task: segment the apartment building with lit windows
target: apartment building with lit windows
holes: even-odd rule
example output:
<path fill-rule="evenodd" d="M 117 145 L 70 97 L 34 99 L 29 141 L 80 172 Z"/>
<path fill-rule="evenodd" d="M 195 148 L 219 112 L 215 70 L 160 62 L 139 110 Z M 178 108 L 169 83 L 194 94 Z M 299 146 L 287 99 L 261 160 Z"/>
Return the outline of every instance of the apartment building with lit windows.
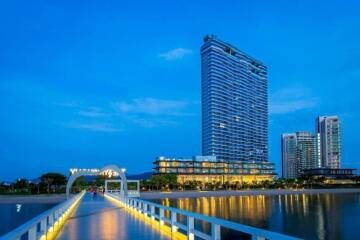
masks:
<path fill-rule="evenodd" d="M 321 166 L 327 168 L 336 169 L 340 168 L 341 162 L 341 133 L 340 120 L 338 116 L 319 116 L 316 120 L 316 131 L 320 138 L 320 142 L 319 149 L 320 147 L 320 152 L 319 156 L 321 160 Z"/>
<path fill-rule="evenodd" d="M 281 153 L 282 151 L 282 176 L 285 178 L 295 178 L 299 177 L 305 173 L 308 174 L 317 172 L 321 173 L 325 171 L 325 169 L 340 169 L 341 159 L 341 134 L 340 121 L 338 116 L 320 116 L 316 118 L 316 125 L 315 134 L 306 131 L 287 134 L 282 134 Z M 342 169 L 339 173 L 347 172 L 352 169 Z"/>
<path fill-rule="evenodd" d="M 223 183 L 227 182 L 232 183 L 248 183 L 259 182 L 267 180 L 272 180 L 275 175 L 274 168 L 274 164 L 267 162 L 262 162 L 256 161 L 252 162 L 246 161 L 225 161 L 217 160 L 215 156 L 196 156 L 191 158 L 176 158 L 158 157 L 154 162 L 154 169 L 156 174 L 165 174 L 169 173 L 177 175 L 177 181 L 180 183 L 184 183 L 188 181 L 198 181 L 204 183 L 216 183 L 218 182 Z"/>
<path fill-rule="evenodd" d="M 297 148 L 297 141 L 296 134 L 294 133 L 284 133 L 286 134 L 282 134 L 281 138 L 282 158 L 282 177 L 285 178 L 296 178 L 298 174 L 298 168 L 296 152 Z"/>
<path fill-rule="evenodd" d="M 216 156 L 219 161 L 268 162 L 268 96 L 267 67 L 260 61 L 239 50 L 238 48 L 219 39 L 214 35 L 204 37 L 204 42 L 201 48 L 201 73 L 202 105 L 202 154 L 206 156 Z"/>
<path fill-rule="evenodd" d="M 316 139 L 314 135 L 310 132 L 304 131 L 298 131 L 300 132 L 282 134 L 282 144 L 281 142 L 282 150 L 282 176 L 285 178 L 296 178 L 300 177 L 303 173 L 305 169 L 311 169 L 317 167 L 316 162 Z"/>
<path fill-rule="evenodd" d="M 275 175 L 274 164 L 268 162 L 268 109 L 267 68 L 263 63 L 225 42 L 212 35 L 206 35 L 201 50 L 201 83 L 202 117 L 202 155 L 187 159 L 158 157 L 154 163 L 156 174 L 172 173 L 177 175 L 178 182 L 195 181 L 215 183 L 235 182 L 242 183 L 248 183 L 272 180 Z"/>

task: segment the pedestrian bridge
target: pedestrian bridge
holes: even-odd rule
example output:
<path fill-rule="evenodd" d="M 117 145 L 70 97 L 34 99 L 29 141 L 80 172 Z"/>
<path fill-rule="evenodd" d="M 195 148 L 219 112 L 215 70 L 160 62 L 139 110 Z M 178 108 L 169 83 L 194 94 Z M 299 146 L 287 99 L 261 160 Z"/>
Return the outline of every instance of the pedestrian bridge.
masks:
<path fill-rule="evenodd" d="M 222 230 L 229 229 L 246 234 L 245 239 L 256 239 L 261 240 L 270 239 L 291 240 L 297 238 L 225 220 L 207 216 L 175 208 L 165 206 L 155 203 L 137 198 L 132 198 L 116 193 L 108 193 L 98 195 L 82 192 L 75 196 L 47 211 L 2 237 L 1 236 L 0 240 L 16 239 L 43 240 L 54 239 L 69 240 L 82 239 L 80 240 L 116 239 L 155 239 L 192 239 L 220 240 L 222 237 Z M 203 229 L 199 228 L 199 222 L 206 223 L 209 227 Z"/>
<path fill-rule="evenodd" d="M 136 189 L 129 191 L 127 185 L 132 180 L 127 180 L 123 170 L 115 165 L 110 165 L 101 169 L 91 170 L 87 169 L 78 171 L 69 178 L 67 186 L 67 200 L 43 213 L 0 238 L 0 240 L 48 240 L 52 239 L 71 240 L 127 239 L 131 240 L 154 239 L 190 239 L 220 240 L 224 234 L 223 230 L 230 230 L 241 234 L 241 238 L 263 240 L 268 239 L 291 240 L 296 238 L 262 229 L 179 209 L 165 206 L 153 202 L 140 200 L 139 181 L 134 181 L 138 184 Z M 105 194 L 91 194 L 84 191 L 70 198 L 71 186 L 78 177 L 88 175 L 99 175 L 110 171 L 118 173 L 121 179 L 105 181 Z M 108 182 L 120 182 L 120 188 L 114 192 L 107 188 Z"/>
<path fill-rule="evenodd" d="M 146 222 L 129 213 L 126 209 L 115 202 L 108 199 L 101 195 L 93 196 L 90 194 L 86 194 L 77 208 L 69 218 L 63 228 L 58 232 L 57 239 L 61 240 L 84 239 L 141 239 L 169 239 L 164 235 L 163 235 L 155 228 L 148 226 Z"/>

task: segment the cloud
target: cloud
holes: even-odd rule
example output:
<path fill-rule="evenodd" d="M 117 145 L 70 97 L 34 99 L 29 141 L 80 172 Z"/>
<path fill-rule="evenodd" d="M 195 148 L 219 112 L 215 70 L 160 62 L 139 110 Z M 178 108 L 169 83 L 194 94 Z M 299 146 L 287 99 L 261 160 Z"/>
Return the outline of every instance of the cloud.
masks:
<path fill-rule="evenodd" d="M 167 126 L 174 126 L 178 124 L 176 121 L 171 120 L 167 120 L 156 118 L 133 118 L 132 121 L 135 124 L 141 127 L 148 128 L 153 128 Z"/>
<path fill-rule="evenodd" d="M 95 118 L 98 117 L 103 117 L 107 115 L 106 113 L 102 112 L 103 111 L 99 108 L 93 107 L 88 108 L 90 109 L 84 110 L 79 110 L 78 113 L 80 116 L 87 117 Z"/>
<path fill-rule="evenodd" d="M 193 115 L 189 109 L 191 102 L 180 100 L 161 99 L 150 97 L 146 97 L 144 98 L 137 98 L 127 101 L 121 101 L 109 102 L 98 105 L 90 104 L 83 101 L 77 104 L 57 103 L 56 105 L 64 107 L 69 110 L 72 115 L 70 121 L 64 121 L 61 125 L 67 128 L 81 129 L 90 131 L 105 132 L 115 132 L 122 131 L 126 128 L 136 127 L 149 128 L 154 128 L 170 126 L 177 126 L 180 117 L 189 116 Z M 121 129 L 120 129 L 116 126 L 121 126 Z"/>
<path fill-rule="evenodd" d="M 174 60 L 181 59 L 187 55 L 192 54 L 192 50 L 184 48 L 176 48 L 169 51 L 162 53 L 159 54 L 159 58 L 160 57 L 166 60 Z"/>
<path fill-rule="evenodd" d="M 312 96 L 310 90 L 306 88 L 302 87 L 290 87 L 279 90 L 270 96 L 270 103 L 269 110 L 270 114 L 282 114 L 289 113 L 302 110 L 310 109 L 316 107 L 318 104 L 318 99 Z"/>
<path fill-rule="evenodd" d="M 168 100 L 152 98 L 139 98 L 133 100 L 129 102 L 118 102 L 112 103 L 118 111 L 124 113 L 136 113 L 152 115 L 184 115 L 187 105 L 188 107 L 188 102 L 179 100 Z"/>
<path fill-rule="evenodd" d="M 109 132 L 109 133 L 113 132 L 117 132 L 121 131 L 121 129 L 114 127 L 106 123 L 89 123 L 91 124 L 85 123 L 70 123 L 72 124 L 67 124 L 66 127 L 70 128 L 79 129 L 88 130 L 96 132 Z"/>

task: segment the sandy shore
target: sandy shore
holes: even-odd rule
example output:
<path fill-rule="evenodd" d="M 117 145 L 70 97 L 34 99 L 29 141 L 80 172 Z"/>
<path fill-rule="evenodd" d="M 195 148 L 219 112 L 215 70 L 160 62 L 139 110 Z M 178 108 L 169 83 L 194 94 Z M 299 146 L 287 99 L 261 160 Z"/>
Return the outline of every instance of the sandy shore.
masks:
<path fill-rule="evenodd" d="M 179 198 L 186 198 L 209 197 L 232 196 L 238 196 L 261 195 L 273 195 L 296 194 L 312 194 L 335 193 L 349 193 L 360 192 L 360 188 L 355 189 L 312 189 L 290 190 L 281 189 L 263 190 L 252 190 L 230 191 L 189 191 L 167 192 L 141 192 L 141 199 L 157 199 L 168 198 L 172 199 Z"/>
<path fill-rule="evenodd" d="M 0 204 L 3 203 L 22 203 L 20 204 L 27 203 L 58 203 L 65 200 L 66 196 L 63 194 L 53 194 L 49 195 L 19 195 L 15 196 L 11 195 L 0 195 Z"/>

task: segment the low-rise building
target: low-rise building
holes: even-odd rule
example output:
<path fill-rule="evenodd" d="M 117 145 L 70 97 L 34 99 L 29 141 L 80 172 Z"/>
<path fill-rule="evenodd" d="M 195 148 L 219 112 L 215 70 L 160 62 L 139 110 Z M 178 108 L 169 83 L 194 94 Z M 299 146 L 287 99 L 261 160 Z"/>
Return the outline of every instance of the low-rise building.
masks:
<path fill-rule="evenodd" d="M 314 169 L 305 169 L 303 173 L 303 176 L 322 177 L 324 177 L 326 183 L 351 183 L 353 182 L 352 178 L 357 175 L 355 175 L 355 173 L 356 169 L 346 169 L 342 168 L 337 169 L 329 168 L 316 168 Z"/>
<path fill-rule="evenodd" d="M 235 183 L 248 183 L 259 182 L 267 180 L 272 180 L 276 174 L 274 171 L 274 164 L 267 162 L 251 161 L 218 161 L 215 156 L 196 156 L 192 158 L 176 158 L 158 157 L 154 163 L 154 169 L 156 174 L 163 174 L 172 173 L 177 175 L 177 181 L 182 184 L 188 181 L 198 181 L 204 183 L 215 183 L 219 182 L 223 184 L 224 182 Z"/>

